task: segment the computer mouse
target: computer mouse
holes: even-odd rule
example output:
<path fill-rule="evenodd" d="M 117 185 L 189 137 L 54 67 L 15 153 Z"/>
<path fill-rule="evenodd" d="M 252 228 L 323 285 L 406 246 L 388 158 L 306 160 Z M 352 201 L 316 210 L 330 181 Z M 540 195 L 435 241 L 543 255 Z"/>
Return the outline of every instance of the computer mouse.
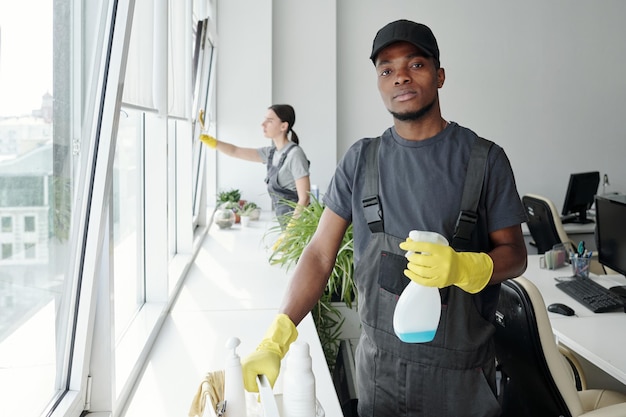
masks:
<path fill-rule="evenodd" d="M 570 307 L 569 306 L 562 303 L 553 303 L 548 306 L 547 309 L 550 312 L 567 316 L 571 316 L 575 314 L 575 311 Z"/>
<path fill-rule="evenodd" d="M 608 289 L 611 291 L 611 292 L 623 298 L 623 299 L 626 298 L 626 286 L 620 286 L 614 286 Z"/>

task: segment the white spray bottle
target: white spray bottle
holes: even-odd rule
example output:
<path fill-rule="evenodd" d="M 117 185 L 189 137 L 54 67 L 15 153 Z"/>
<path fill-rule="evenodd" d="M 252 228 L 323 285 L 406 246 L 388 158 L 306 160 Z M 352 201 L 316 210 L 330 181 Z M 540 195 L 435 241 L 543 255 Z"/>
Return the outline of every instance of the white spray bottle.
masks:
<path fill-rule="evenodd" d="M 284 379 L 284 386 L 282 402 L 282 411 L 281 415 L 284 417 L 314 417 L 316 414 L 316 399 L 315 378 L 312 368 L 312 360 L 308 343 L 299 341 L 292 344 L 287 358 Z"/>
<path fill-rule="evenodd" d="M 240 358 L 236 351 L 237 346 L 240 344 L 240 339 L 233 337 L 226 342 L 226 348 L 230 350 L 230 354 L 226 361 L 224 380 L 224 399 L 226 403 L 226 408 L 225 417 L 246 417 L 247 411 L 243 381 L 243 376 Z"/>
<path fill-rule="evenodd" d="M 400 296 L 394 312 L 393 323 L 394 330 L 399 339 L 407 343 L 422 343 L 429 342 L 434 339 L 439 322 L 441 311 L 441 302 L 439 289 L 435 287 L 427 287 L 411 281 L 406 287 Z M 414 241 L 420 241 L 448 245 L 447 239 L 441 235 L 435 232 L 412 230 L 409 234 L 409 238 Z M 413 253 L 407 252 L 407 257 Z"/>

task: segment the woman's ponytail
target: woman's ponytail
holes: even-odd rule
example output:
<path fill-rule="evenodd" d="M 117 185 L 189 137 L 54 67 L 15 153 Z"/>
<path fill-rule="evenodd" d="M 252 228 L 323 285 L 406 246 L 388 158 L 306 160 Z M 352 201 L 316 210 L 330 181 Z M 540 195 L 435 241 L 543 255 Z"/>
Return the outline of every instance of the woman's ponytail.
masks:
<path fill-rule="evenodd" d="M 290 140 L 296 144 L 299 144 L 299 139 L 296 133 L 292 128 L 291 130 L 291 136 Z"/>
<path fill-rule="evenodd" d="M 293 129 L 293 125 L 295 124 L 295 111 L 291 105 L 285 104 L 274 104 L 267 109 L 274 111 L 274 112 L 282 122 L 286 122 L 288 125 L 287 133 L 291 132 L 291 136 L 290 140 L 295 143 L 299 145 L 299 138 Z"/>

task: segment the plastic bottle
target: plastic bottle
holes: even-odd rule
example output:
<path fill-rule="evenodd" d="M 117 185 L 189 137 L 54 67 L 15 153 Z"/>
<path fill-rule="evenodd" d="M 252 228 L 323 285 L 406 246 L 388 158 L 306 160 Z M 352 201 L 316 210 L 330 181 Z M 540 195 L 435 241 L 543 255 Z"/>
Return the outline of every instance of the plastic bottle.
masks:
<path fill-rule="evenodd" d="M 319 200 L 319 189 L 317 185 L 315 184 L 311 184 L 310 189 L 311 195 L 317 200 Z"/>
<path fill-rule="evenodd" d="M 286 367 L 283 384 L 284 385 L 281 417 L 314 417 L 316 414 L 316 401 L 315 378 L 312 369 L 312 362 L 309 350 L 309 345 L 305 342 L 296 342 L 291 345 L 286 363 Z"/>
<path fill-rule="evenodd" d="M 399 339 L 407 343 L 422 343 L 429 342 L 434 339 L 439 322 L 441 311 L 441 302 L 439 289 L 435 287 L 426 287 L 411 281 L 406 287 L 400 296 L 394 312 L 393 323 L 394 330 Z M 448 245 L 447 239 L 436 232 L 420 231 L 412 230 L 408 236 L 414 241 L 422 241 Z M 412 254 L 408 252 L 406 256 Z"/>
<path fill-rule="evenodd" d="M 226 348 L 230 350 L 230 354 L 227 358 L 226 362 L 224 378 L 224 398 L 226 402 L 226 408 L 225 417 L 246 417 L 247 413 L 247 406 L 246 404 L 242 370 L 240 358 L 236 351 L 237 346 L 240 344 L 240 339 L 233 337 L 226 342 Z"/>

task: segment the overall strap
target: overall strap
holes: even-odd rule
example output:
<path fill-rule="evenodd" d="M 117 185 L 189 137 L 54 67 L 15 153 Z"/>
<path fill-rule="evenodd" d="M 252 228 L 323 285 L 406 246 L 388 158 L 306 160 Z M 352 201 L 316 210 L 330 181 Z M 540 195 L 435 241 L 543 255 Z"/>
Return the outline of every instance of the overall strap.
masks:
<path fill-rule="evenodd" d="M 298 146 L 294 143 L 291 143 L 287 149 L 282 153 L 281 158 L 277 164 L 277 168 L 279 169 L 281 168 L 287 155 L 290 150 L 295 146 Z M 270 149 L 268 156 L 267 162 L 268 166 L 271 166 L 273 161 L 273 157 L 276 150 L 276 146 L 272 146 Z"/>
<path fill-rule="evenodd" d="M 456 249 L 468 248 L 471 241 L 471 236 L 478 217 L 477 210 L 482 188 L 487 162 L 487 155 L 494 142 L 478 137 L 471 151 L 464 186 L 461 203 L 461 210 L 458 217 L 451 246 Z"/>
<path fill-rule="evenodd" d="M 283 152 L 277 166 L 277 169 L 280 169 L 282 166 L 283 165 L 288 153 L 297 146 L 295 143 L 291 143 L 287 149 Z"/>
<path fill-rule="evenodd" d="M 464 187 L 461 204 L 461 210 L 458 217 L 451 246 L 455 248 L 461 248 L 470 243 L 473 230 L 477 220 L 477 208 L 481 193 L 488 153 L 494 142 L 478 137 L 471 151 Z M 375 233 L 384 231 L 383 214 L 382 206 L 378 194 L 378 150 L 381 138 L 377 137 L 372 140 L 365 152 L 366 162 L 364 196 L 362 201 L 365 218 L 371 231 Z"/>
<path fill-rule="evenodd" d="M 372 233 L 384 232 L 382 207 L 378 193 L 379 189 L 378 184 L 379 177 L 378 162 L 378 153 L 381 137 L 377 137 L 372 140 L 365 151 L 365 182 L 363 195 L 365 196 L 362 200 L 363 208 L 366 221 Z"/>
<path fill-rule="evenodd" d="M 273 167 L 273 157 L 277 148 L 274 146 L 271 147 L 268 154 L 267 165 L 267 174 L 265 179 L 265 183 L 269 183 L 272 170 L 273 168 L 276 175 L 284 163 L 284 162 L 289 151 L 297 145 L 293 143 L 287 146 L 290 146 L 283 152 L 279 161 L 276 167 Z"/>

